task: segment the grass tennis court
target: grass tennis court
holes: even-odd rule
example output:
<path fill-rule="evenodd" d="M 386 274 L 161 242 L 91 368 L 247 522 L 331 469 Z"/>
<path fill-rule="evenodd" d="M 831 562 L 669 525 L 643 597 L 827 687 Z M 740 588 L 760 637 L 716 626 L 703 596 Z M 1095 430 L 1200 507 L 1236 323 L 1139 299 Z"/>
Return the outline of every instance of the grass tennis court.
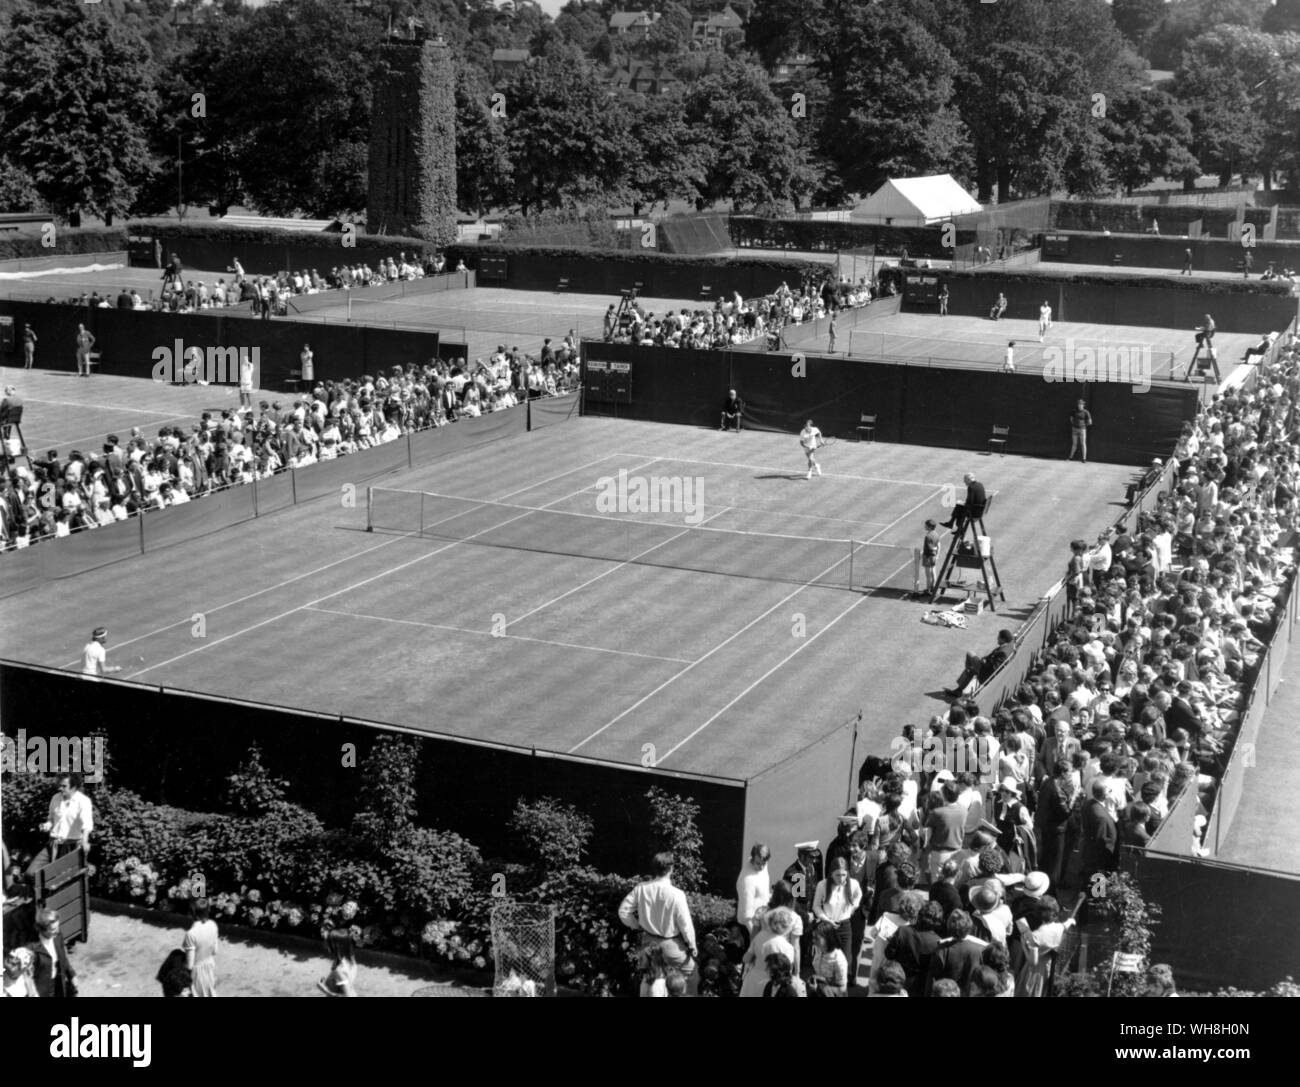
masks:
<path fill-rule="evenodd" d="M 755 432 L 729 434 L 649 423 L 584 418 L 444 457 L 432 465 L 382 478 L 375 485 L 460 497 L 424 515 L 390 508 L 387 525 L 367 533 L 367 502 L 322 500 L 11 598 L 0 633 L 0 657 L 74 668 L 90 625 L 110 626 L 110 659 L 127 667 L 122 678 L 214 696 L 383 720 L 399 726 L 640 765 L 650 744 L 657 766 L 742 778 L 799 751 L 861 708 L 864 743 L 883 750 L 905 720 L 923 722 L 968 650 L 987 652 L 1000 626 L 1015 626 L 1063 569 L 1065 541 L 1094 531 L 1116 512 L 1130 469 L 894 445 L 838 443 L 823 453 L 824 477 L 806 480 L 795 436 Z M 945 516 L 944 495 L 971 469 L 999 496 L 989 523 L 1008 600 L 998 613 L 972 616 L 966 632 L 922 624 L 927 605 L 898 592 L 818 583 L 842 556 L 824 551 L 826 539 L 896 547 L 908 563 L 926 516 Z M 699 526 L 685 525 L 682 514 L 606 511 L 596 504 L 622 469 L 631 477 L 691 478 L 702 491 Z M 627 535 L 632 551 L 612 550 L 587 518 Z M 636 561 L 641 553 L 673 538 L 673 564 Z M 517 516 L 518 530 L 477 545 L 471 537 Z M 431 523 L 451 515 L 463 520 L 438 539 Z"/>

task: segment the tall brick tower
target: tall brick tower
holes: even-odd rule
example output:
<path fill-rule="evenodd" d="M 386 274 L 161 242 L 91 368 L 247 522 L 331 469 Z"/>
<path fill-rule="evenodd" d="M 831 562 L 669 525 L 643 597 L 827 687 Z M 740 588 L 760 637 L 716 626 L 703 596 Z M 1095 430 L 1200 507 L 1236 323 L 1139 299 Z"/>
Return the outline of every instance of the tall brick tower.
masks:
<path fill-rule="evenodd" d="M 427 39 L 416 29 L 408 38 L 391 37 L 383 50 L 384 70 L 373 86 L 372 125 L 369 152 L 367 232 L 373 234 L 402 234 L 424 238 L 440 246 L 452 243 L 456 236 L 456 178 L 454 71 L 450 50 L 441 38 Z"/>

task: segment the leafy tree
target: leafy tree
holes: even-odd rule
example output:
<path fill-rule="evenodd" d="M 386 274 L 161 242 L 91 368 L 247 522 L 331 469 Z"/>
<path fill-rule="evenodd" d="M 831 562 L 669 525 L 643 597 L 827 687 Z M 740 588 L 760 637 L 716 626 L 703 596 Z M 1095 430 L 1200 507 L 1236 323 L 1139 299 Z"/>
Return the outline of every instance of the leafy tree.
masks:
<path fill-rule="evenodd" d="M 208 115 L 202 127 L 205 147 L 217 154 L 216 173 L 225 180 L 235 173 L 249 203 L 272 214 L 304 213 L 322 217 L 357 211 L 366 207 L 370 113 L 369 86 L 377 68 L 382 37 L 372 13 L 328 0 L 294 0 L 259 8 L 230 30 L 214 28 L 215 39 L 197 49 L 196 63 L 186 82 L 188 91 L 206 94 Z"/>
<path fill-rule="evenodd" d="M 22 168 L 0 155 L 0 207 L 13 211 L 24 211 L 31 212 L 39 210 L 42 203 L 40 196 L 30 175 Z"/>
<path fill-rule="evenodd" d="M 645 205 L 667 204 L 674 198 L 693 202 L 702 198 L 707 186 L 705 155 L 691 128 L 684 119 L 680 96 L 644 99 L 638 103 L 629 102 L 627 108 L 632 114 L 632 156 L 627 165 L 627 188 L 634 215 L 639 215 Z"/>
<path fill-rule="evenodd" d="M 1199 173 L 1199 167 L 1190 149 L 1193 139 L 1191 126 L 1180 104 L 1172 95 L 1160 88 L 1126 92 L 1109 103 L 1101 128 L 1108 144 L 1104 155 L 1110 175 L 1130 196 L 1134 190 L 1160 178 L 1180 178 L 1190 173 Z"/>
<path fill-rule="evenodd" d="M 1300 34 L 1300 2 L 1296 0 L 1277 0 L 1277 2 L 1266 9 L 1261 19 L 1260 29 L 1270 33 L 1279 34 L 1290 32 Z"/>
<path fill-rule="evenodd" d="M 725 57 L 721 71 L 704 77 L 687 87 L 682 98 L 684 120 L 700 145 L 704 174 L 704 188 L 696 202 L 700 211 L 708 203 L 727 198 L 742 206 L 794 201 L 798 195 L 811 189 L 812 175 L 798 151 L 798 140 L 790 110 L 773 95 L 763 70 L 752 64 Z"/>
<path fill-rule="evenodd" d="M 827 115 L 821 127 L 821 149 L 847 187 L 862 192 L 872 192 L 891 175 L 942 173 L 950 169 L 964 139 L 961 121 L 952 106 L 956 63 L 946 48 L 923 26 L 902 11 L 884 4 L 849 8 L 837 29 L 833 65 L 822 64 L 828 90 Z"/>
<path fill-rule="evenodd" d="M 507 113 L 507 143 L 514 172 L 512 195 L 526 213 L 537 208 L 568 206 L 602 199 L 624 186 L 627 163 L 634 155 L 629 134 L 616 112 L 610 109 L 606 90 L 591 65 L 567 46 L 520 70 L 506 88 Z"/>
<path fill-rule="evenodd" d="M 1254 29 L 1260 28 L 1264 13 L 1269 9 L 1272 0 L 1182 0 L 1166 5 L 1164 16 L 1149 32 L 1147 54 L 1153 68 L 1172 70 L 1180 66 L 1183 52 L 1193 40 L 1217 26 L 1226 24 Z"/>
<path fill-rule="evenodd" d="M 1167 6 L 1164 0 L 1112 0 L 1111 13 L 1117 27 L 1133 46 L 1141 51 L 1145 48 L 1147 37 L 1151 30 L 1164 16 Z"/>
<path fill-rule="evenodd" d="M 1220 185 L 1228 185 L 1235 173 L 1248 174 L 1263 167 L 1265 127 L 1261 113 L 1262 91 L 1268 83 L 1259 78 L 1275 65 L 1277 44 L 1271 36 L 1237 26 L 1224 25 L 1202 34 L 1188 44 L 1172 85 L 1172 93 L 1183 105 L 1193 130 L 1193 149 L 1202 166 L 1219 174 Z"/>
<path fill-rule="evenodd" d="M 696 801 L 670 793 L 656 786 L 650 788 L 645 795 L 650 810 L 649 823 L 653 852 L 670 852 L 674 858 L 674 884 L 685 891 L 697 891 L 706 884 L 706 871 L 703 861 L 703 837 L 697 825 L 700 808 Z"/>
<path fill-rule="evenodd" d="M 692 14 L 680 4 L 667 0 L 660 13 L 661 17 L 655 23 L 644 42 L 636 47 L 636 53 L 651 60 L 662 59 L 685 52 L 689 48 L 692 38 Z"/>
<path fill-rule="evenodd" d="M 143 41 L 99 9 L 70 0 L 56 1 L 17 9 L 0 44 L 0 141 L 11 163 L 25 172 L 54 213 L 77 223 L 82 212 L 111 218 L 129 213 L 139 188 L 154 169 L 147 136 L 159 106 Z"/>
<path fill-rule="evenodd" d="M 569 0 L 554 21 L 555 28 L 565 40 L 587 55 L 592 55 L 598 43 L 607 36 L 608 20 L 601 3 L 590 0 Z"/>
<path fill-rule="evenodd" d="M 509 156 L 505 121 L 492 115 L 491 105 L 493 89 L 480 70 L 462 63 L 456 82 L 456 151 L 458 203 L 464 209 L 482 215 L 490 209 L 510 203 L 512 164 Z"/>

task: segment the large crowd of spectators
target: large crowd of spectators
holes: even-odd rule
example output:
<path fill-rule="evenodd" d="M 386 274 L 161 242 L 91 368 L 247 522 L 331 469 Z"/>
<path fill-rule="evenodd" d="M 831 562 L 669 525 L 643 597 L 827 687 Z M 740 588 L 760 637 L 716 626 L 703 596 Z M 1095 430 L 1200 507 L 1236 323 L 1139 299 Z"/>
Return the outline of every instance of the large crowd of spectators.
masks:
<path fill-rule="evenodd" d="M 256 412 L 251 406 L 206 413 L 188 428 L 168 424 L 148 438 L 136 427 L 125 439 L 110 433 L 99 451 L 44 452 L 28 466 L 22 459 L 11 460 L 0 493 L 0 548 L 11 549 L 114 523 L 145 511 L 189 502 L 213 491 L 342 456 L 396 439 L 407 433 L 511 408 L 524 400 L 564 394 L 576 388 L 578 347 L 572 332 L 557 349 L 548 339 L 536 358 L 502 346 L 487 359 L 443 361 L 392 367 L 390 374 L 316 383 L 310 394 L 262 400 Z"/>
<path fill-rule="evenodd" d="M 604 317 L 605 342 L 699 349 L 724 349 L 765 338 L 774 348 L 786 328 L 821 319 L 830 313 L 867 306 L 877 297 L 898 293 L 894 278 L 882 275 L 874 285 L 864 276 L 857 282 L 828 280 L 820 285 L 810 280 L 799 290 L 793 290 L 785 283 L 770 295 L 745 300 L 737 291 L 729 299 L 718 298 L 711 308 L 683 309 L 661 315 L 647 311 L 635 300 L 620 314 L 612 304 Z"/>
<path fill-rule="evenodd" d="M 1221 392 L 1187 425 L 1175 451 L 1168 487 L 1128 530 L 1104 531 L 1096 542 L 1073 541 L 1066 582 L 1068 613 L 1008 700 L 990 718 L 962 691 L 925 728 L 906 726 L 887 757 L 871 756 L 860 769 L 858 802 L 840 816 L 834 840 L 798 843 L 780 879 L 768 871 L 770 850 L 757 844 L 737 882 L 737 918 L 731 930 L 697 935 L 671 884 L 671 867 L 630 896 L 621 919 L 642 934 L 643 995 L 684 995 L 696 987 L 748 996 L 877 996 L 1038 997 L 1051 992 L 1057 958 L 1068 955 L 1079 906 L 1104 893 L 1125 846 L 1144 848 L 1179 798 L 1195 804 L 1196 850 L 1203 831 L 1294 565 L 1294 546 L 1300 522 L 1300 345 L 1292 333 L 1272 360 L 1256 367 L 1252 392 Z M 1177 995 L 1170 969 L 1159 963 L 1147 968 L 1148 995 Z M 1165 480 L 1164 465 L 1157 463 L 1143 480 Z"/>
<path fill-rule="evenodd" d="M 226 308 L 251 302 L 254 313 L 270 317 L 287 315 L 289 302 L 297 296 L 363 288 L 401 281 L 411 281 L 451 271 L 465 271 L 463 260 L 450 270 L 444 255 L 436 252 L 422 255 L 401 253 L 381 259 L 373 266 L 365 262 L 333 266 L 324 275 L 315 268 L 281 271 L 275 275 L 247 275 L 236 257 L 229 268 L 231 282 L 220 276 L 212 283 L 200 278 L 186 278 L 178 258 L 174 256 L 164 273 L 163 285 L 158 294 L 146 299 L 135 289 L 122 288 L 116 295 L 94 291 L 63 299 L 66 303 L 83 307 L 128 309 L 140 311 L 187 313 Z M 51 296 L 50 304 L 59 301 Z"/>

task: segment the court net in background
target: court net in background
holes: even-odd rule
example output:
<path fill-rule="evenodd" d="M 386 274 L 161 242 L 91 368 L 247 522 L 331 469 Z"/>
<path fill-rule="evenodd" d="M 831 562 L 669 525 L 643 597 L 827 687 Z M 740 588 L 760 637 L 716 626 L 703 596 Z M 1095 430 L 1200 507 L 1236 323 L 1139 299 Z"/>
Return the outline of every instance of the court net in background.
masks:
<path fill-rule="evenodd" d="M 630 516 L 546 509 L 407 490 L 371 486 L 367 493 L 367 531 L 408 535 L 436 541 L 667 568 L 830 588 L 914 591 L 920 574 L 920 549 L 858 541 L 739 531 L 686 522 L 683 514 L 662 514 L 658 521 L 635 520 Z"/>

